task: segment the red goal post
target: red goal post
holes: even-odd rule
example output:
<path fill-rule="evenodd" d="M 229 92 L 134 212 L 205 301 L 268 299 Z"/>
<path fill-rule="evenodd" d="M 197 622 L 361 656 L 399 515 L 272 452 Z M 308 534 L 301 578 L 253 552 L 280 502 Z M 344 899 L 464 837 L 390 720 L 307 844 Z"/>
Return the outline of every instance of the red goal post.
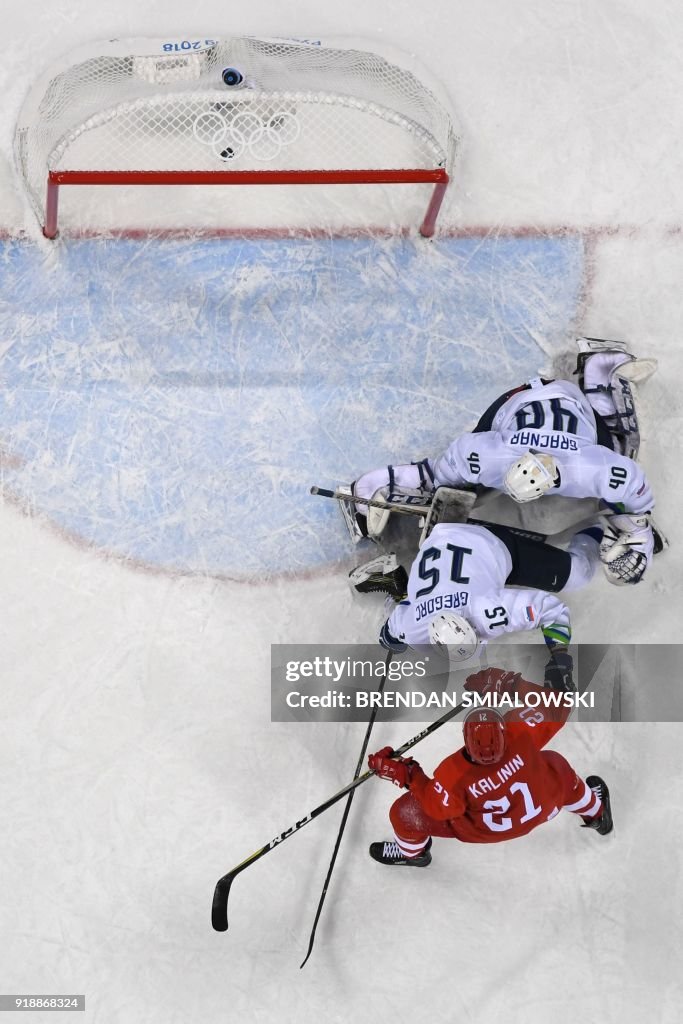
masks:
<path fill-rule="evenodd" d="M 310 185 L 421 183 L 431 185 L 429 202 L 419 231 L 431 237 L 454 164 L 457 139 L 447 105 L 436 83 L 426 84 L 409 57 L 399 64 L 371 51 L 307 41 L 237 37 L 218 40 L 204 38 L 176 41 L 133 39 L 94 43 L 66 57 L 37 81 L 22 106 L 15 134 L 15 159 L 31 204 L 48 239 L 57 236 L 59 188 L 66 185 Z"/>

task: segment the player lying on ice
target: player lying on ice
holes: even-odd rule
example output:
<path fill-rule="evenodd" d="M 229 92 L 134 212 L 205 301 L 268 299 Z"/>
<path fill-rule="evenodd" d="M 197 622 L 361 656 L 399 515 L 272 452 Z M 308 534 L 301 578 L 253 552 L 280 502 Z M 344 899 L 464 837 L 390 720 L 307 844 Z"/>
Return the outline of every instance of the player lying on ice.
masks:
<path fill-rule="evenodd" d="M 464 523 L 438 523 L 424 540 L 408 575 L 392 555 L 383 555 L 353 570 L 349 577 L 358 592 L 378 591 L 388 593 L 392 610 L 380 632 L 379 641 L 385 648 L 401 653 L 410 647 L 432 644 L 447 646 L 451 661 L 473 658 L 479 644 L 508 633 L 540 629 L 551 655 L 545 673 L 566 673 L 569 656 L 564 652 L 571 636 L 569 609 L 555 592 L 577 590 L 590 582 L 598 562 L 602 529 L 590 526 L 574 535 L 566 551 L 528 537 L 505 526 Z"/>
<path fill-rule="evenodd" d="M 598 775 L 583 780 L 560 753 L 542 749 L 561 728 L 569 709 L 541 709 L 510 710 L 504 717 L 491 708 L 471 711 L 463 722 L 464 746 L 440 762 L 431 779 L 413 758 L 393 758 L 389 746 L 368 757 L 369 768 L 381 777 L 409 791 L 394 802 L 389 813 L 395 838 L 370 844 L 370 856 L 384 865 L 426 867 L 431 863 L 432 836 L 472 843 L 493 843 L 521 837 L 556 817 L 562 808 L 581 817 L 584 826 L 606 836 L 613 828 L 608 786 Z M 483 670 L 468 678 L 466 688 L 480 693 L 523 694 L 542 689 L 524 681 L 520 675 L 493 668 Z"/>
<path fill-rule="evenodd" d="M 358 540 L 363 536 L 379 539 L 392 510 L 363 506 L 362 498 L 391 501 L 431 495 L 437 487 L 482 486 L 505 492 L 517 502 L 528 502 L 548 494 L 597 499 L 608 516 L 600 554 L 609 581 L 618 585 L 639 583 L 661 539 L 654 535 L 650 515 L 654 503 L 647 477 L 635 461 L 640 441 L 632 388 L 633 382 L 645 380 L 657 368 L 654 360 L 636 360 L 620 342 L 580 338 L 577 368 L 579 386 L 569 381 L 535 379 L 502 395 L 486 410 L 472 432 L 457 438 L 440 457 L 406 465 L 384 467 L 364 474 L 348 490 L 356 501 L 347 503 L 346 520 Z"/>

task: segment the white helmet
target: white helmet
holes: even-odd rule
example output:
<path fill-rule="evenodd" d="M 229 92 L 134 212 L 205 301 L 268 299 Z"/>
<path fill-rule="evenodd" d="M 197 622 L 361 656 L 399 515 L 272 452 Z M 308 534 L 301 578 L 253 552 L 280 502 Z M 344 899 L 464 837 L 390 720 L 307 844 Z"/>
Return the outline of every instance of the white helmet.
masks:
<path fill-rule="evenodd" d="M 551 456 L 530 451 L 525 454 L 508 469 L 504 481 L 504 491 L 518 503 L 523 503 L 537 499 L 545 492 L 554 487 L 558 472 L 558 467 L 555 459 Z"/>
<path fill-rule="evenodd" d="M 437 647 L 444 649 L 443 653 L 448 655 L 451 661 L 463 661 L 473 656 L 479 645 L 479 640 L 471 624 L 463 617 L 449 612 L 436 615 L 429 623 L 429 630 L 430 642 Z"/>

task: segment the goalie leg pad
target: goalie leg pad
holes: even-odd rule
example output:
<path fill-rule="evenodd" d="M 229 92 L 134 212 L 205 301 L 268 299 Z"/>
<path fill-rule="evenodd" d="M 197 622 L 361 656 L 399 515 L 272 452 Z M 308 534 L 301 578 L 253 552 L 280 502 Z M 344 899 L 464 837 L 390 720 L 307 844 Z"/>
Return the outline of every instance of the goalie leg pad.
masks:
<path fill-rule="evenodd" d="M 611 340 L 581 337 L 576 339 L 579 351 L 575 373 L 579 378 L 578 384 L 581 390 L 588 393 L 595 389 L 605 389 L 609 384 L 609 379 L 613 370 L 620 366 L 629 365 L 629 370 L 625 372 L 633 382 L 641 383 L 654 373 L 658 365 L 656 359 L 638 359 L 628 348 L 625 342 Z"/>
<path fill-rule="evenodd" d="M 640 442 L 639 427 L 635 404 L 635 383 L 645 381 L 657 368 L 657 360 L 650 359 L 638 360 L 627 349 L 623 342 L 590 338 L 578 338 L 577 342 L 579 349 L 576 372 L 579 377 L 579 385 L 596 413 L 605 421 L 613 438 L 615 450 L 631 458 L 637 458 Z"/>
<path fill-rule="evenodd" d="M 428 516 L 423 527 L 419 542 L 420 546 L 429 535 L 434 526 L 441 522 L 456 523 L 466 523 L 477 498 L 476 490 L 468 491 L 444 486 L 436 488 Z"/>
<path fill-rule="evenodd" d="M 629 458 L 636 459 L 638 455 L 640 444 L 639 425 L 635 406 L 634 389 L 629 379 L 616 368 L 610 378 L 610 394 L 614 407 L 613 417 L 605 417 L 607 423 L 619 445 L 618 449 Z"/>

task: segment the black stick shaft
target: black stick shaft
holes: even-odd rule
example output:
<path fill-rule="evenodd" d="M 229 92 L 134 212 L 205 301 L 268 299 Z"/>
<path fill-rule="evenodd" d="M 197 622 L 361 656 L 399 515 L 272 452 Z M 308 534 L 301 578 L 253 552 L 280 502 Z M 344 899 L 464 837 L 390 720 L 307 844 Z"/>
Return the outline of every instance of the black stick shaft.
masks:
<path fill-rule="evenodd" d="M 234 879 L 238 874 L 328 809 L 349 793 L 374 775 L 372 771 L 366 771 L 310 812 L 305 817 L 277 836 L 268 844 L 252 854 L 218 881 L 215 888 L 212 907 L 212 926 L 217 931 L 226 931 L 228 927 L 227 909 L 230 887 Z M 460 703 L 435 722 L 431 724 L 413 737 L 394 752 L 394 756 L 400 756 L 453 718 L 463 710 L 464 705 Z"/>
<path fill-rule="evenodd" d="M 426 516 L 430 510 L 430 502 L 424 503 L 406 504 L 369 498 L 353 498 L 347 493 L 313 486 L 309 489 L 311 494 L 339 501 L 353 501 L 358 504 L 385 509 L 390 509 L 392 513 L 414 516 Z"/>
<path fill-rule="evenodd" d="M 427 516 L 430 511 L 430 504 L 422 504 L 408 505 L 381 500 L 361 498 L 353 498 L 347 493 L 312 486 L 309 493 L 339 501 L 346 501 L 353 500 L 357 503 L 370 507 L 389 509 L 394 513 L 417 517 Z M 517 527 L 509 527 L 505 528 L 511 533 L 544 543 L 550 539 L 550 535 Z M 466 523 L 483 526 L 501 526 L 499 524 L 476 518 L 467 518 Z"/>
<path fill-rule="evenodd" d="M 348 796 L 339 828 L 332 856 L 319 900 L 309 940 L 306 956 L 301 964 L 300 969 L 304 967 L 312 952 L 319 920 L 321 916 L 331 878 L 334 868 L 355 793 L 353 789 Z M 373 727 L 377 716 L 378 707 L 375 703 L 372 710 L 354 775 L 354 780 L 360 776 L 363 767 L 368 746 Z M 387 677 L 392 652 L 388 651 L 385 665 L 385 672 L 376 692 L 382 694 Z"/>

